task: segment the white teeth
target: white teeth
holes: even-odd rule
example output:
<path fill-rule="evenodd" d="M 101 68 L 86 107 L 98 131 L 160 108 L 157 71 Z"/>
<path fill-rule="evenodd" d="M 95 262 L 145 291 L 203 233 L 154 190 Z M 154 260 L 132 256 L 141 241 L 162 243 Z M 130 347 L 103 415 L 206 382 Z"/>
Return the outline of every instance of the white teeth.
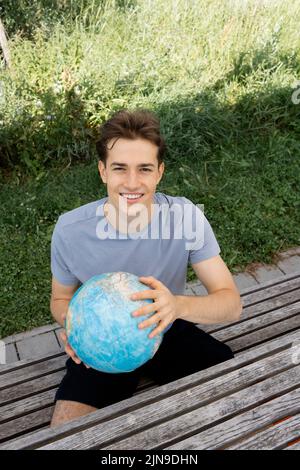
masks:
<path fill-rule="evenodd" d="M 130 199 L 137 199 L 141 197 L 143 195 L 139 194 L 132 194 L 134 195 L 128 194 L 120 194 L 124 197 Z"/>

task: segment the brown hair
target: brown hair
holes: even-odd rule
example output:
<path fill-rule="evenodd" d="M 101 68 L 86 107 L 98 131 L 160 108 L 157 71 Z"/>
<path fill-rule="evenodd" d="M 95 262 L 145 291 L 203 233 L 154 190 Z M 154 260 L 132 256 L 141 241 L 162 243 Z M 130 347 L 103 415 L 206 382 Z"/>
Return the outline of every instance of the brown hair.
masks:
<path fill-rule="evenodd" d="M 96 148 L 100 159 L 105 165 L 107 158 L 107 150 L 112 149 L 107 147 L 108 142 L 112 139 L 116 139 L 114 143 L 120 138 L 130 139 L 132 140 L 140 138 L 150 141 L 158 147 L 157 159 L 159 166 L 162 162 L 166 147 L 164 140 L 160 133 L 160 123 L 158 117 L 148 110 L 141 109 L 133 111 L 124 109 L 115 113 L 110 119 L 103 123 L 99 129 L 100 133 L 100 138 L 96 143 Z"/>

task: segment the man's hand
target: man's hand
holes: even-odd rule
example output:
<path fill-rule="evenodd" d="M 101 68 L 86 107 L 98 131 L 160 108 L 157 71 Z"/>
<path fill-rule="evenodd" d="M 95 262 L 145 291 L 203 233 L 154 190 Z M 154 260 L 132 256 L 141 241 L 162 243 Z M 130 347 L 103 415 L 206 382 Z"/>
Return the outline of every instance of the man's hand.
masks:
<path fill-rule="evenodd" d="M 68 342 L 67 336 L 64 330 L 60 333 L 60 337 L 64 344 L 65 350 L 65 351 L 72 359 L 76 364 L 80 364 L 82 362 L 77 356 L 74 350 L 73 350 Z M 91 368 L 85 364 L 84 364 L 86 368 Z M 63 317 L 63 320 L 65 320 L 65 314 Z"/>
<path fill-rule="evenodd" d="M 177 299 L 163 283 L 151 276 L 152 277 L 140 277 L 139 281 L 151 287 L 151 290 L 146 290 L 132 294 L 130 298 L 133 300 L 152 299 L 154 302 L 138 309 L 132 313 L 132 316 L 143 316 L 155 311 L 155 313 L 149 318 L 139 324 L 139 328 L 146 328 L 157 323 L 159 325 L 149 334 L 149 338 L 152 338 L 163 331 L 171 323 L 178 318 L 178 311 Z"/>

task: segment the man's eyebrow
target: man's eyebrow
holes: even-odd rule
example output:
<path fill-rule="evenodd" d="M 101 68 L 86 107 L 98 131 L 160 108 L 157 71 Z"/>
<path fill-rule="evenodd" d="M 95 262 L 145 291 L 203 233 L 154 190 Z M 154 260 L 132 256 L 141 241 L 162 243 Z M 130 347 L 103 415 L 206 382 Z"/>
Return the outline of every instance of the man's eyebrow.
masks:
<path fill-rule="evenodd" d="M 112 164 L 111 162 L 111 167 L 114 166 L 127 167 L 128 165 L 124 163 L 113 162 Z M 138 167 L 154 167 L 155 169 L 155 165 L 150 163 L 141 163 L 143 164 L 139 164 Z"/>

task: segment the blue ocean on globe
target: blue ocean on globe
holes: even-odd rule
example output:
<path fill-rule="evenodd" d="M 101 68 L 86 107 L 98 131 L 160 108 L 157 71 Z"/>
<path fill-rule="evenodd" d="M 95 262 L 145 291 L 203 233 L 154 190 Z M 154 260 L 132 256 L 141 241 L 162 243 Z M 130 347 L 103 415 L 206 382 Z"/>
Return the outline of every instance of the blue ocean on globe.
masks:
<path fill-rule="evenodd" d="M 139 281 L 137 276 L 127 272 L 114 272 L 94 276 L 84 283 L 75 293 L 70 301 L 65 323 L 66 332 L 69 344 L 79 358 L 87 365 L 97 370 L 109 373 L 120 373 L 133 371 L 153 357 L 159 347 L 163 337 L 162 333 L 157 335 L 153 338 L 148 337 L 149 333 L 157 326 L 153 325 L 147 328 L 139 329 L 137 325 L 153 314 L 136 317 L 132 317 L 132 312 L 154 301 L 152 299 L 140 300 L 131 300 L 130 296 L 135 292 L 146 290 L 150 288 Z"/>

